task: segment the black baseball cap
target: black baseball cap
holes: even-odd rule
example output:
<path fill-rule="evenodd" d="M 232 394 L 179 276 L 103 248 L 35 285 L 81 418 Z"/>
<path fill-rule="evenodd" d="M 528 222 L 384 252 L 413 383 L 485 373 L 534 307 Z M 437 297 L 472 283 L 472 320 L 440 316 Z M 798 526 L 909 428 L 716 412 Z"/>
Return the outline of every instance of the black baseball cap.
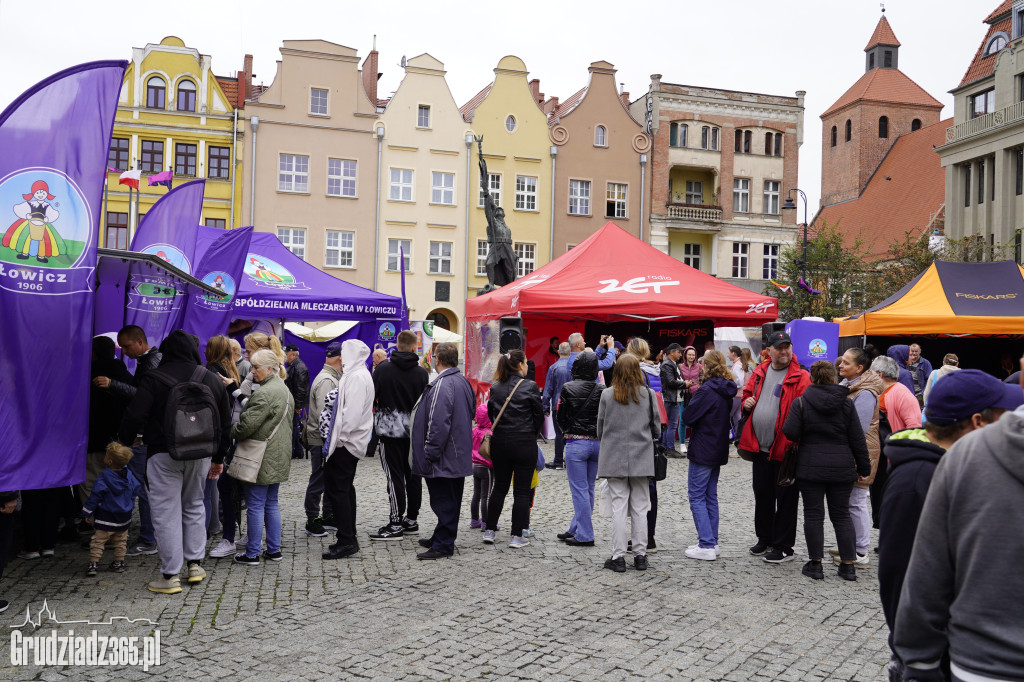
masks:
<path fill-rule="evenodd" d="M 665 353 L 669 353 L 676 350 L 682 351 L 683 347 L 679 344 L 674 342 L 667 346 L 664 350 Z"/>
<path fill-rule="evenodd" d="M 784 331 L 777 331 L 769 335 L 767 341 L 767 345 L 771 347 L 777 347 L 783 344 L 793 344 L 790 335 Z"/>
<path fill-rule="evenodd" d="M 286 352 L 299 352 L 299 348 L 297 345 L 293 344 L 289 344 L 284 346 L 283 350 Z"/>

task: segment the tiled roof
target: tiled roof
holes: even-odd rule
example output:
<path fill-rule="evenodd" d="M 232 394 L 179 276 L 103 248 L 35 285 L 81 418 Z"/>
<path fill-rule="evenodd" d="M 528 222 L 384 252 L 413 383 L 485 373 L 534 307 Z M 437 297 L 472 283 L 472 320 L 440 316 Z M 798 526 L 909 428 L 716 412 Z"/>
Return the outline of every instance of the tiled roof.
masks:
<path fill-rule="evenodd" d="M 218 76 L 215 77 L 217 81 L 228 100 L 228 101 L 233 108 L 237 106 L 238 98 L 238 79 Z"/>
<path fill-rule="evenodd" d="M 1009 32 L 1011 28 L 1011 17 L 1007 16 L 1000 21 L 991 24 L 960 84 L 961 87 L 992 75 L 994 72 L 996 53 L 985 57 L 984 52 L 992 36 L 999 31 Z M 997 17 L 1004 13 L 1002 5 L 999 10 L 993 13 L 990 18 Z M 1010 0 L 1004 3 L 1008 12 Z"/>
<path fill-rule="evenodd" d="M 870 180 L 860 197 L 823 208 L 815 218 L 812 231 L 824 222 L 831 226 L 837 223 L 847 245 L 851 246 L 858 238 L 862 239 L 869 254 L 875 256 L 883 255 L 891 243 L 903 241 L 905 233 L 909 230 L 917 234 L 928 228 L 945 201 L 945 175 L 938 155 L 933 148 L 944 143 L 946 129 L 953 123 L 953 119 L 947 119 L 900 137 L 895 143 Z"/>
<path fill-rule="evenodd" d="M 907 76 L 897 69 L 877 68 L 866 73 L 841 97 L 826 111 L 821 116 L 822 118 L 857 101 L 865 100 L 898 104 L 909 104 L 940 109 L 943 105 Z"/>
<path fill-rule="evenodd" d="M 985 19 L 985 23 L 991 23 L 1004 14 L 1011 11 L 1013 0 L 1005 0 Z"/>
<path fill-rule="evenodd" d="M 901 45 L 897 39 L 888 21 L 883 14 L 864 51 L 866 51 L 877 45 L 895 46 L 897 47 Z"/>
<path fill-rule="evenodd" d="M 559 104 L 556 108 L 551 111 L 548 117 L 548 125 L 553 125 L 555 120 L 567 114 L 571 111 L 578 105 L 585 95 L 587 91 L 586 86 Z"/>
<path fill-rule="evenodd" d="M 466 122 L 471 122 L 476 107 L 485 99 L 493 84 L 489 84 L 485 87 L 459 109 L 463 117 Z"/>

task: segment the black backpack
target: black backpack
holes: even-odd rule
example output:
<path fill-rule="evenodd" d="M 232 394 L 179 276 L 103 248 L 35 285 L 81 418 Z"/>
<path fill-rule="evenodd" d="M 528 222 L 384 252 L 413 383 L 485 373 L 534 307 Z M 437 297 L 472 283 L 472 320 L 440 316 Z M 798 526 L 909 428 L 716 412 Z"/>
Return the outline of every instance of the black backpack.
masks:
<path fill-rule="evenodd" d="M 164 431 L 170 457 L 175 460 L 193 460 L 211 457 L 218 451 L 221 439 L 220 417 L 218 405 L 211 388 L 202 381 L 208 370 L 198 365 L 188 381 L 180 382 L 155 369 L 152 374 L 170 387 L 166 400 L 164 419 Z"/>

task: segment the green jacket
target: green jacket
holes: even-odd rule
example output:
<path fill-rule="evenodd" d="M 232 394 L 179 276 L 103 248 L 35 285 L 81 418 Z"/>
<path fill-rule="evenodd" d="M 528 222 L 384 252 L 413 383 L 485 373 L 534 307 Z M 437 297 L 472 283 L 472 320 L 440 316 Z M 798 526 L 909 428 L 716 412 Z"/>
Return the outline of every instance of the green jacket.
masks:
<path fill-rule="evenodd" d="M 260 470 L 255 485 L 269 485 L 286 481 L 289 475 L 292 451 L 292 434 L 294 415 L 294 400 L 284 382 L 276 373 L 261 383 L 259 389 L 254 392 L 242 411 L 238 422 L 232 426 L 231 437 L 237 440 L 249 439 L 267 440 L 276 427 L 280 424 L 272 440 L 268 443 Z"/>

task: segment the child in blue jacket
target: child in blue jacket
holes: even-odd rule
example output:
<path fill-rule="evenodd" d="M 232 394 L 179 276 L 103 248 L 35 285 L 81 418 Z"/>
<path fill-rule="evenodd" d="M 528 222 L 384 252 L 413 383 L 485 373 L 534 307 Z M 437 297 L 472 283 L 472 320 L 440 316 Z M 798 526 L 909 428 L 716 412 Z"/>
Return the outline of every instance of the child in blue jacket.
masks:
<path fill-rule="evenodd" d="M 87 571 L 88 576 L 96 576 L 98 563 L 109 540 L 113 540 L 114 560 L 110 566 L 111 571 L 121 573 L 125 571 L 125 559 L 128 531 L 131 521 L 135 498 L 141 490 L 141 484 L 126 466 L 133 454 L 130 448 L 115 442 L 107 446 L 104 462 L 107 468 L 101 472 L 83 509 L 87 522 L 96 528 L 90 546 L 90 561 Z"/>

